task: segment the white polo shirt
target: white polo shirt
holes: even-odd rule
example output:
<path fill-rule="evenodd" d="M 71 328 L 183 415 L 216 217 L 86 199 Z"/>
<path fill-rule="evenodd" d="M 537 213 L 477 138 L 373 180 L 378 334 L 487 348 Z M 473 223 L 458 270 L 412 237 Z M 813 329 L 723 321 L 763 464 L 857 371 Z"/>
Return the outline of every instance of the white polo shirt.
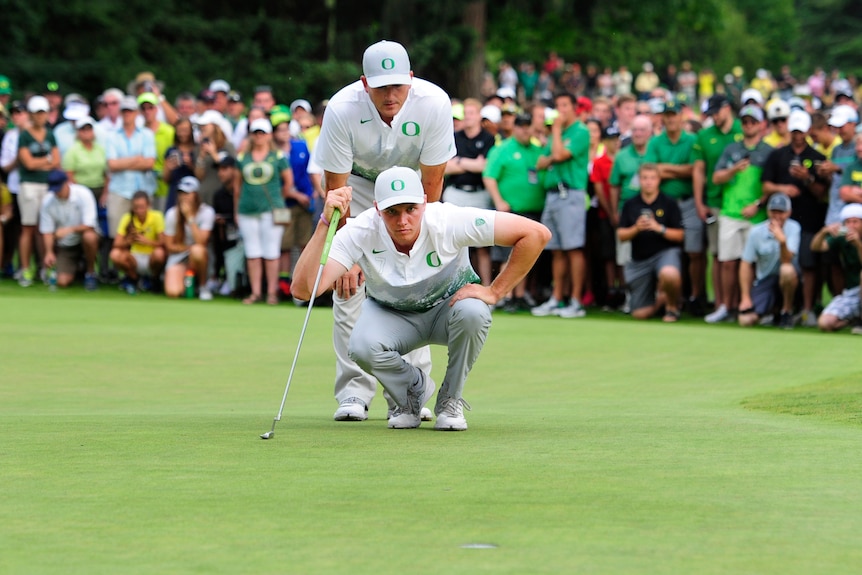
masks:
<path fill-rule="evenodd" d="M 379 173 L 394 166 L 402 166 L 418 170 L 420 165 L 439 165 L 454 157 L 456 152 L 450 99 L 444 90 L 432 83 L 418 78 L 414 78 L 404 104 L 389 126 L 381 118 L 360 80 L 345 87 L 334 95 L 327 106 L 319 137 L 315 147 L 317 163 L 326 171 L 339 174 L 351 172 L 371 182 L 375 181 Z"/>
<path fill-rule="evenodd" d="M 373 207 L 348 220 L 347 224 L 335 236 L 328 256 L 349 269 L 356 263 L 360 266 L 365 276 L 366 295 L 382 305 L 406 312 L 423 312 L 439 304 L 467 283 L 479 283 L 479 278 L 470 264 L 468 247 L 494 246 L 495 211 L 462 207 L 435 202 L 427 205 L 417 240 L 409 255 L 397 251 L 381 217 Z"/>
<path fill-rule="evenodd" d="M 82 185 L 69 183 L 70 193 L 68 200 L 61 200 L 52 192 L 46 193 L 41 206 L 39 220 L 39 232 L 43 234 L 56 232 L 59 228 L 84 225 L 98 230 L 98 219 L 95 199 L 90 189 Z M 57 244 L 62 247 L 74 247 L 81 243 L 82 233 L 74 233 L 57 240 Z"/>

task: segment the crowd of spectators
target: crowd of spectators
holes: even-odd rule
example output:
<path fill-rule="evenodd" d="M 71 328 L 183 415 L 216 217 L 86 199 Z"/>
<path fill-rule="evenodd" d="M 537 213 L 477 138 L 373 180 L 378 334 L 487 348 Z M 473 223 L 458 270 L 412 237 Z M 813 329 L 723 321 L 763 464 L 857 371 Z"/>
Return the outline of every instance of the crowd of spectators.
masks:
<path fill-rule="evenodd" d="M 854 78 L 821 69 L 797 78 L 786 65 L 776 74 L 760 68 L 749 79 L 740 66 L 721 76 L 686 62 L 659 70 L 646 61 L 639 71 L 568 63 L 552 52 L 543 64 L 502 62 L 495 74 L 487 71 L 477 95 L 452 94 L 457 156 L 448 163 L 444 201 L 515 212 L 547 223 L 555 233 L 546 255 L 499 309 L 570 318 L 583 317 L 593 305 L 673 322 L 684 312 L 707 321 L 817 326 L 830 332 L 858 321 L 862 216 L 862 144 L 856 134 L 860 89 Z M 152 291 L 175 297 L 237 296 L 246 304 L 290 299 L 291 265 L 310 237 L 322 195 L 321 171 L 314 161 L 314 147 L 326 107 L 298 97 L 285 106 L 265 84 L 245 99 L 222 78 L 169 100 L 155 75 L 143 71 L 123 89 L 109 88 L 89 100 L 50 81 L 42 94 L 16 94 L 7 77 L 0 76 L 0 128 L 2 132 L 0 216 L 3 275 L 26 287 L 40 280 L 66 286 L 80 278 L 89 291 L 115 284 L 127 292 Z M 483 283 L 489 283 L 508 258 L 506 249 L 476 250 L 474 264 Z M 824 303 L 824 284 L 832 298 Z"/>

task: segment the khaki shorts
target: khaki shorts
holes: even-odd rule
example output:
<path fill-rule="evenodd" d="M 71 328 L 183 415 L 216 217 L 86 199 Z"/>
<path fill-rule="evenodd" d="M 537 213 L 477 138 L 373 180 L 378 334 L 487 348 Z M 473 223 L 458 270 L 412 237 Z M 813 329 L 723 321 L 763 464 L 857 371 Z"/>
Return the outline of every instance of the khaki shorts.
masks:
<path fill-rule="evenodd" d="M 720 235 L 719 228 L 720 211 L 718 208 L 710 207 L 710 211 L 716 219 L 713 223 L 706 223 L 707 245 L 707 249 L 709 253 L 716 257 L 719 252 Z"/>
<path fill-rule="evenodd" d="M 718 227 L 718 262 L 734 261 L 741 259 L 748 236 L 753 224 L 746 220 L 740 220 L 724 216 L 719 216 Z"/>
<path fill-rule="evenodd" d="M 80 244 L 76 246 L 68 247 L 57 246 L 55 250 L 56 258 L 56 269 L 58 274 L 62 274 L 75 275 L 79 264 L 82 260 L 83 256 L 83 248 Z"/>
<path fill-rule="evenodd" d="M 281 251 L 286 252 L 294 248 L 304 248 L 310 240 L 313 232 L 313 227 L 312 214 L 305 208 L 299 205 L 289 208 L 291 212 L 291 222 L 284 229 L 281 244 Z"/>
<path fill-rule="evenodd" d="M 108 233 L 108 237 L 113 238 L 116 236 L 118 226 L 122 218 L 125 214 L 130 212 L 132 201 L 114 193 L 109 193 L 107 203 Z"/>
<path fill-rule="evenodd" d="M 44 198 L 48 191 L 48 183 L 21 182 L 17 200 L 20 213 L 21 225 L 26 226 L 35 226 L 38 222 L 40 208 Z"/>
<path fill-rule="evenodd" d="M 632 250 L 631 241 L 618 241 L 616 245 L 616 264 L 619 266 L 624 266 L 632 261 Z"/>

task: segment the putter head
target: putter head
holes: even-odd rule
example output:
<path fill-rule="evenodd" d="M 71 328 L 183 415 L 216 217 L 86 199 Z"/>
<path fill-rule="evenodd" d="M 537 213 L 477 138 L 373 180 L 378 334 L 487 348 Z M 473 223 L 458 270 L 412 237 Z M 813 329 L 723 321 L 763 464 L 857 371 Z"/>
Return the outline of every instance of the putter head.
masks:
<path fill-rule="evenodd" d="M 266 440 L 272 438 L 274 435 L 274 431 L 270 431 L 260 435 L 260 438 Z"/>

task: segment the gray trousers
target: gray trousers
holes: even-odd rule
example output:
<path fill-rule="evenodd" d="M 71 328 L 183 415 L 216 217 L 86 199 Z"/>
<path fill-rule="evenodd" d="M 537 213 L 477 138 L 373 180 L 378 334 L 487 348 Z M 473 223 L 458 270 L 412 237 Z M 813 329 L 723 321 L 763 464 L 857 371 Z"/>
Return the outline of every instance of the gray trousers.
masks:
<path fill-rule="evenodd" d="M 426 312 L 402 312 L 385 307 L 370 299 L 366 299 L 362 307 L 362 312 L 353 330 L 349 344 L 349 355 L 358 365 L 375 376 L 398 406 L 407 406 L 407 389 L 420 379 L 419 369 L 406 361 L 401 355 L 429 344 L 445 345 L 448 350 L 448 362 L 445 376 L 437 397 L 438 407 L 446 398 L 461 399 L 465 381 L 484 345 L 492 319 L 490 307 L 479 299 L 467 298 L 450 307 L 448 299 Z"/>
<path fill-rule="evenodd" d="M 349 357 L 348 344 L 355 324 L 360 315 L 365 297 L 364 285 L 359 288 L 354 296 L 346 300 L 333 293 L 333 315 L 334 319 L 333 342 L 336 359 L 336 369 L 334 391 L 335 398 L 338 403 L 354 396 L 369 406 L 376 393 L 377 379 L 365 371 Z M 373 206 L 373 183 L 355 175 L 351 174 L 348 179 L 348 185 L 353 186 L 353 198 L 350 211 L 355 215 Z M 430 348 L 424 347 L 408 354 L 406 358 L 410 363 L 424 371 L 430 380 L 432 366 Z M 395 407 L 390 400 L 390 408 Z"/>

